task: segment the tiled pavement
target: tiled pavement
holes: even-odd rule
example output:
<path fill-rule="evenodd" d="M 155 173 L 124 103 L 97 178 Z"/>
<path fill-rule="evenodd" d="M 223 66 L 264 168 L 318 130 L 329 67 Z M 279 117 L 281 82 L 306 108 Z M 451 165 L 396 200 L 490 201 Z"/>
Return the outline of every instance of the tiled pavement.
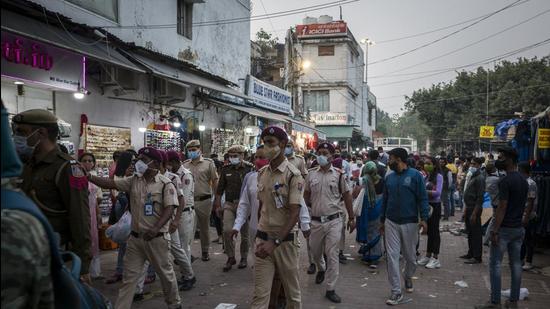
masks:
<path fill-rule="evenodd" d="M 465 237 L 452 235 L 443 231 L 440 259 L 443 268 L 436 270 L 431 270 L 419 267 L 416 273 L 414 283 L 415 292 L 407 295 L 413 299 L 411 303 L 398 306 L 402 308 L 472 308 L 476 304 L 482 303 L 488 300 L 490 291 L 488 264 L 488 248 L 484 247 L 484 260 L 482 265 L 465 265 L 458 257 L 466 252 L 467 242 Z M 304 274 L 300 276 L 303 308 L 387 308 L 385 301 L 389 293 L 389 289 L 384 260 L 377 271 L 372 271 L 358 260 L 356 244 L 351 236 L 347 238 L 347 253 L 355 259 L 340 267 L 340 276 L 336 290 L 343 300 L 342 304 L 333 304 L 324 298 L 325 287 L 315 284 L 313 275 L 305 274 L 308 264 L 305 244 L 301 248 L 300 264 Z M 238 304 L 238 308 L 248 308 L 253 290 L 253 280 L 251 268 L 254 258 L 249 256 L 249 268 L 241 270 L 235 268 L 226 274 L 221 271 L 226 258 L 220 244 L 212 244 L 210 262 L 195 261 L 193 265 L 198 280 L 194 290 L 181 292 L 184 308 L 214 308 L 220 303 Z M 522 287 L 528 288 L 530 294 L 527 300 L 520 302 L 520 308 L 550 308 L 550 278 L 539 273 L 529 273 L 523 272 Z M 166 308 L 162 295 L 162 291 L 158 281 L 146 287 L 146 300 L 135 303 L 133 308 Z M 107 251 L 102 253 L 102 270 L 104 275 L 112 275 L 116 261 L 116 251 Z M 116 297 L 119 284 L 107 285 L 98 280 L 92 283 L 114 302 Z M 550 266 L 550 256 L 547 252 L 535 254 L 534 264 L 539 267 Z M 509 288 L 509 270 L 506 259 L 503 262 L 503 289 Z M 459 280 L 467 282 L 468 288 L 460 288 L 453 283 Z M 196 240 L 192 248 L 195 256 L 199 256 L 199 244 Z M 420 249 L 425 248 L 426 237 L 422 236 Z"/>

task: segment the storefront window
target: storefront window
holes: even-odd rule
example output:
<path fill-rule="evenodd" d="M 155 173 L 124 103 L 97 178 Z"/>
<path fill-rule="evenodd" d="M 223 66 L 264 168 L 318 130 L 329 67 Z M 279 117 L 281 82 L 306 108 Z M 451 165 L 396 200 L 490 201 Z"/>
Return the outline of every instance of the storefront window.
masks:
<path fill-rule="evenodd" d="M 304 91 L 303 96 L 306 109 L 311 109 L 312 112 L 326 112 L 330 111 L 329 94 L 329 90 L 317 90 L 313 91 Z"/>
<path fill-rule="evenodd" d="M 116 22 L 118 21 L 118 0 L 97 0 L 93 1 L 85 0 L 67 0 L 67 1 L 87 10 L 102 16 Z"/>

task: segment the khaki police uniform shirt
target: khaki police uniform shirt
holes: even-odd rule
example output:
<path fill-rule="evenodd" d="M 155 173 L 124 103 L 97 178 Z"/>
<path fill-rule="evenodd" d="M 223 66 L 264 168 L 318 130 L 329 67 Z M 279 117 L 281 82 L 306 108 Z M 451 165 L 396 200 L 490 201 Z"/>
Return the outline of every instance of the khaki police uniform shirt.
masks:
<path fill-rule="evenodd" d="M 225 194 L 225 201 L 232 203 L 238 203 L 240 196 L 241 189 L 244 178 L 246 174 L 252 170 L 252 165 L 247 162 L 242 162 L 237 165 L 232 165 L 224 166 L 221 170 L 220 180 L 219 181 L 216 194 L 221 195 Z"/>
<path fill-rule="evenodd" d="M 144 177 L 133 176 L 114 180 L 116 186 L 119 191 L 128 192 L 130 196 L 130 209 L 132 216 L 132 230 L 140 234 L 152 229 L 160 218 L 163 211 L 166 207 L 178 207 L 178 202 L 176 188 L 169 178 L 158 173 L 148 184 Z M 145 203 L 149 192 L 153 203 L 153 215 L 149 216 L 145 216 Z M 164 233 L 168 232 L 169 221 L 158 231 Z"/>
<path fill-rule="evenodd" d="M 215 164 L 211 159 L 206 159 L 201 156 L 198 160 L 194 161 L 190 160 L 185 161 L 183 165 L 186 169 L 190 170 L 193 177 L 195 181 L 195 191 L 194 193 L 195 197 L 199 197 L 207 195 L 212 195 L 212 191 L 211 184 L 218 179 L 218 176 Z"/>
<path fill-rule="evenodd" d="M 194 181 L 193 176 L 189 170 L 184 167 L 182 164 L 176 173 L 180 178 L 183 187 L 182 188 L 184 198 L 185 202 L 185 207 L 193 207 L 194 205 Z"/>
<path fill-rule="evenodd" d="M 292 164 L 300 171 L 301 175 L 305 178 L 308 173 L 307 169 L 306 168 L 306 164 L 304 158 L 300 156 L 294 155 L 290 157 L 287 157 L 287 160 Z"/>
<path fill-rule="evenodd" d="M 297 169 L 285 159 L 277 168 L 273 169 L 268 165 L 259 171 L 258 180 L 258 198 L 261 204 L 261 213 L 258 226 L 258 230 L 271 234 L 270 237 L 279 237 L 277 234 L 289 219 L 290 209 L 290 204 L 300 205 L 300 202 L 303 196 L 303 179 L 298 169 Z"/>
<path fill-rule="evenodd" d="M 342 211 L 341 200 L 342 194 L 350 190 L 349 189 L 342 171 L 332 166 L 325 172 L 321 167 L 310 169 L 305 181 L 305 189 L 303 190 L 310 192 L 310 198 L 312 210 L 310 215 L 318 217 L 331 215 Z"/>
<path fill-rule="evenodd" d="M 88 182 L 80 165 L 73 158 L 56 148 L 41 158 L 33 158 L 25 166 L 21 177 L 23 181 L 20 188 L 35 202 L 45 215 L 55 231 L 60 234 L 62 243 L 71 242 L 72 250 L 82 259 L 82 273 L 87 273 L 88 267 L 91 260 L 90 250 L 91 246 L 90 224 L 91 223 L 88 194 Z"/>
<path fill-rule="evenodd" d="M 175 185 L 178 198 L 181 197 L 183 197 L 183 185 L 180 178 L 177 174 L 167 171 L 165 171 L 164 176 L 170 179 L 174 185 Z"/>

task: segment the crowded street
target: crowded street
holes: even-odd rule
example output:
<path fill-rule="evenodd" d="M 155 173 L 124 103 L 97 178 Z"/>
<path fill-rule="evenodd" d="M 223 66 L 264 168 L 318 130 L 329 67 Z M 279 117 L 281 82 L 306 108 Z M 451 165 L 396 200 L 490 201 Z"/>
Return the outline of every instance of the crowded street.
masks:
<path fill-rule="evenodd" d="M 548 0 L 449 1 L 351 0 L 0 0 L 1 8 L 1 309 L 233 309 L 402 308 L 548 309 L 550 301 L 550 4 Z"/>

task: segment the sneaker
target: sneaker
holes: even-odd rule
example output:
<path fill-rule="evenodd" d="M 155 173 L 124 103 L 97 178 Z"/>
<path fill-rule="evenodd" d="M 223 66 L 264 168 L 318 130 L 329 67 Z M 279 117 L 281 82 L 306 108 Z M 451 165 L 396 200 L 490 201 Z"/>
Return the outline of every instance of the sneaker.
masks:
<path fill-rule="evenodd" d="M 386 304 L 389 305 L 398 305 L 402 303 L 403 301 L 403 295 L 401 294 L 392 294 L 390 298 L 386 300 Z"/>
<path fill-rule="evenodd" d="M 430 261 L 432 259 L 428 257 L 424 257 L 422 258 L 418 261 L 417 262 L 418 265 L 423 266 L 427 265 Z"/>
<path fill-rule="evenodd" d="M 434 258 L 433 257 L 430 261 L 425 267 L 429 269 L 437 269 L 441 267 L 440 261 L 438 259 Z"/>
<path fill-rule="evenodd" d="M 522 267 L 523 270 L 530 270 L 534 268 L 534 266 L 530 263 L 526 262 Z"/>
<path fill-rule="evenodd" d="M 412 278 L 405 278 L 405 286 L 406 292 L 411 293 L 414 291 L 413 285 Z"/>
<path fill-rule="evenodd" d="M 339 256 L 339 263 L 342 264 L 347 264 L 347 257 L 342 253 L 344 252 L 340 251 Z"/>
<path fill-rule="evenodd" d="M 501 308 L 501 304 L 496 304 L 489 301 L 489 302 L 486 303 L 482 305 L 477 305 L 473 308 L 478 309 L 499 309 Z"/>

